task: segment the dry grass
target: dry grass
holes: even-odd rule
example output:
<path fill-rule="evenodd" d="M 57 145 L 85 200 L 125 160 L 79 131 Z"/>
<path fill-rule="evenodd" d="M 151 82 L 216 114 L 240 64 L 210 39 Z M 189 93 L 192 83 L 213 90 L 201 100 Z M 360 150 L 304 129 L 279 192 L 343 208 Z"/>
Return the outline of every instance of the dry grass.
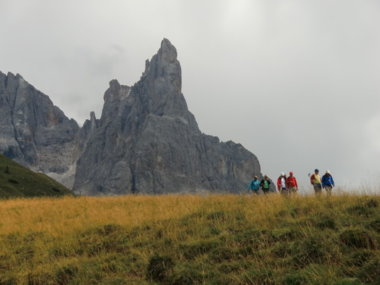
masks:
<path fill-rule="evenodd" d="M 146 223 L 178 218 L 200 210 L 209 211 L 224 209 L 244 211 L 257 221 L 268 222 L 268 218 L 273 210 L 283 205 L 284 200 L 278 196 L 268 198 L 264 196 L 254 197 L 246 195 L 211 195 L 207 196 L 189 195 L 163 195 L 161 196 L 133 196 L 111 197 L 66 197 L 57 199 L 52 198 L 21 199 L 0 201 L 0 216 L 2 217 L 0 227 L 0 234 L 21 233 L 32 231 L 46 232 L 54 236 L 71 233 L 92 226 L 107 224 L 117 224 L 131 228 Z"/>
<path fill-rule="evenodd" d="M 360 283 L 340 283 L 345 284 L 358 284 L 380 280 L 380 273 L 374 269 L 367 269 L 371 273 L 362 272 L 361 267 L 375 268 L 380 259 L 379 248 L 380 198 L 375 195 L 341 195 L 327 197 L 316 197 L 312 196 L 284 198 L 279 195 L 260 196 L 240 195 L 211 195 L 205 196 L 189 195 L 137 196 L 111 197 L 75 197 L 5 200 L 0 202 L 0 284 L 130 284 L 134 282 L 141 284 L 155 282 L 179 284 L 199 284 L 200 280 L 206 284 L 332 284 L 328 280 L 338 281 L 349 278 Z M 364 256 L 361 266 L 349 263 L 353 253 Z"/>

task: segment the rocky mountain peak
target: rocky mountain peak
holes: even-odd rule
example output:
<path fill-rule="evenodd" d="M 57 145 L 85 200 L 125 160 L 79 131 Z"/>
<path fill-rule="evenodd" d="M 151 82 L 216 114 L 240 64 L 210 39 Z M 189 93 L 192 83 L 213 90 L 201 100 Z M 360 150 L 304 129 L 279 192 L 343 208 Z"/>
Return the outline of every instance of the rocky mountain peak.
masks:
<path fill-rule="evenodd" d="M 6 76 L 1 72 L 0 79 L 0 132 L 1 136 L 0 145 L 0 152 L 17 161 L 36 170 L 47 172 L 64 172 L 68 164 L 73 162 L 65 151 L 74 147 L 74 139 L 79 128 L 76 122 L 67 118 L 64 114 L 58 107 L 54 106 L 49 97 L 36 89 L 30 84 L 19 74 L 8 72 Z"/>
<path fill-rule="evenodd" d="M 177 52 L 175 47 L 171 44 L 169 40 L 165 39 L 161 42 L 161 46 L 156 55 L 153 56 L 151 60 L 146 62 L 146 69 L 143 74 L 150 82 L 155 90 L 155 94 L 161 94 L 163 88 L 170 88 L 174 92 L 180 93 L 182 80 L 181 75 L 181 67 L 179 62 L 177 59 Z"/>
<path fill-rule="evenodd" d="M 42 171 L 73 189 L 77 194 L 98 195 L 113 195 L 133 193 L 155 193 L 216 191 L 239 192 L 245 188 L 252 175 L 260 175 L 260 166 L 257 157 L 238 144 L 232 142 L 222 143 L 218 138 L 202 134 L 193 115 L 189 110 L 181 90 L 182 75 L 176 49 L 167 39 L 163 39 L 157 53 L 146 64 L 145 70 L 139 81 L 131 87 L 121 84 L 115 78 L 109 82 L 109 87 L 104 94 L 104 103 L 101 116 L 98 120 L 93 111 L 80 129 L 75 121 L 68 119 L 58 107 L 54 106 L 49 97 L 36 89 L 19 75 L 0 73 L 0 152 L 36 170 Z"/>
<path fill-rule="evenodd" d="M 177 51 L 176 49 L 171 43 L 168 39 L 164 38 L 161 43 L 161 46 L 158 52 L 158 54 L 160 58 L 163 62 L 165 61 L 171 63 L 176 61 L 177 59 Z"/>
<path fill-rule="evenodd" d="M 109 89 L 105 93 L 105 101 L 101 119 L 96 129 L 89 135 L 82 154 L 78 161 L 74 189 L 77 193 L 95 195 L 109 195 L 131 193 L 197 192 L 206 189 L 234 192 L 243 189 L 253 174 L 260 175 L 260 167 L 256 157 L 241 146 L 232 142 L 220 143 L 218 138 L 205 135 L 201 133 L 193 115 L 188 109 L 185 99 L 181 91 L 181 67 L 177 57 L 176 48 L 165 38 L 157 53 L 146 64 L 145 70 L 140 80 L 130 88 L 119 84 L 116 80 L 111 80 Z"/>

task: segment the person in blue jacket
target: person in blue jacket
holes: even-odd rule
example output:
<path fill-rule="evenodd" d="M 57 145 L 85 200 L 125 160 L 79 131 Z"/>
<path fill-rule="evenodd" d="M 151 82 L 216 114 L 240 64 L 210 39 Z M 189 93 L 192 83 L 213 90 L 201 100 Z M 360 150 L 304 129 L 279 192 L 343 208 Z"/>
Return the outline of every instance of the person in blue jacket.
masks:
<path fill-rule="evenodd" d="M 254 179 L 250 182 L 249 189 L 255 194 L 259 194 L 258 192 L 260 188 L 260 181 L 257 176 L 254 176 Z"/>
<path fill-rule="evenodd" d="M 328 195 L 331 195 L 332 190 L 335 185 L 333 178 L 329 170 L 327 170 L 325 174 L 322 178 L 322 186 L 326 191 Z"/>

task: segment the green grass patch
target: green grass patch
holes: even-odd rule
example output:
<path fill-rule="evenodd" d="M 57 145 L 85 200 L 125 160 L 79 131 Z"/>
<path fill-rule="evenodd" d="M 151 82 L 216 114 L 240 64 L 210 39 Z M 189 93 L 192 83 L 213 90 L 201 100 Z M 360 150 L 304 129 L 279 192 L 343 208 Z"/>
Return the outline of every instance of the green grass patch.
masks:
<path fill-rule="evenodd" d="M 0 154 L 0 198 L 6 199 L 20 197 L 30 197 L 55 196 L 72 195 L 71 191 L 51 178 L 44 174 L 40 173 L 36 173 L 26 168 L 6 157 Z"/>

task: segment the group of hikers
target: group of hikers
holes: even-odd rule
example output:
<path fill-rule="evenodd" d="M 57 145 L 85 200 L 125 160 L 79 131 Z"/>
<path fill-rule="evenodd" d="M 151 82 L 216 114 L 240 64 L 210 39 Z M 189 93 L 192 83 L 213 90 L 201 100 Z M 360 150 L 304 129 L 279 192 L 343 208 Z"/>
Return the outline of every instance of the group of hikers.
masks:
<path fill-rule="evenodd" d="M 297 180 L 292 171 L 290 171 L 288 177 L 285 173 L 281 173 L 277 180 L 277 188 L 271 186 L 272 181 L 266 174 L 263 179 L 259 180 L 258 176 L 254 176 L 254 178 L 249 185 L 249 189 L 255 194 L 259 194 L 261 190 L 265 194 L 272 192 L 278 192 L 285 195 L 289 195 L 293 193 L 297 193 L 298 189 L 298 185 Z M 323 188 L 327 194 L 331 194 L 332 190 L 335 185 L 333 178 L 329 170 L 321 177 L 318 169 L 315 169 L 314 173 L 310 175 L 310 182 L 313 186 L 315 194 L 321 194 Z M 274 191 L 270 189 L 277 189 Z"/>

